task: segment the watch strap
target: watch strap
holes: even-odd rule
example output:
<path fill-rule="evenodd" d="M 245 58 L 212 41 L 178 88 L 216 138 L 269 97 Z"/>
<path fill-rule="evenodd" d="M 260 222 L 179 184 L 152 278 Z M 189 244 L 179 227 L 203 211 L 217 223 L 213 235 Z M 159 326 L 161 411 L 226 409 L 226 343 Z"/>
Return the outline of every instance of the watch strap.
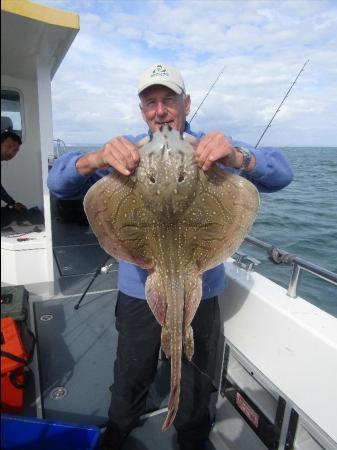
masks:
<path fill-rule="evenodd" d="M 242 165 L 240 166 L 239 170 L 246 171 L 251 161 L 252 154 L 250 150 L 244 147 L 236 147 L 236 149 L 242 153 L 243 157 Z"/>

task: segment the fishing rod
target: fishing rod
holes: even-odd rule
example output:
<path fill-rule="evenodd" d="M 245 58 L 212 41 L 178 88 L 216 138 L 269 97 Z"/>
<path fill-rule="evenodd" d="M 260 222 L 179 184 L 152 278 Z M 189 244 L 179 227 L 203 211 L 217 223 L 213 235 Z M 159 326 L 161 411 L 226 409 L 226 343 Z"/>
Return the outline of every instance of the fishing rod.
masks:
<path fill-rule="evenodd" d="M 102 263 L 102 264 L 98 266 L 90 282 L 77 303 L 74 307 L 75 311 L 79 309 L 81 303 L 90 287 L 100 273 L 108 273 L 109 268 L 114 264 L 106 265 L 111 256 L 109 254 Z"/>
<path fill-rule="evenodd" d="M 280 110 L 287 97 L 288 97 L 290 93 L 297 81 L 300 76 L 304 70 L 306 65 L 310 62 L 309 61 L 308 59 L 303 65 L 301 69 L 297 75 L 295 79 L 286 93 L 277 109 L 268 124 L 264 130 L 255 146 L 256 149 L 267 131 L 270 127 L 274 119 Z M 217 77 L 210 87 L 206 94 L 197 108 L 191 119 L 189 122 L 190 124 L 210 93 L 219 79 L 223 73 L 225 69 L 224 65 Z"/>
<path fill-rule="evenodd" d="M 297 75 L 295 79 L 286 93 L 277 109 L 266 127 L 263 132 L 255 146 L 256 149 L 257 147 L 267 131 L 270 127 L 274 119 L 280 110 L 284 102 L 289 95 L 292 89 L 300 76 L 304 70 L 305 66 L 308 64 L 309 60 L 307 60 L 304 64 L 301 69 Z"/>
<path fill-rule="evenodd" d="M 219 79 L 223 73 L 225 69 L 225 64 L 219 73 L 217 77 L 210 87 L 206 94 L 197 108 L 190 121 L 188 122 L 191 123 L 193 119 L 196 115 L 199 110 L 210 93 Z"/>

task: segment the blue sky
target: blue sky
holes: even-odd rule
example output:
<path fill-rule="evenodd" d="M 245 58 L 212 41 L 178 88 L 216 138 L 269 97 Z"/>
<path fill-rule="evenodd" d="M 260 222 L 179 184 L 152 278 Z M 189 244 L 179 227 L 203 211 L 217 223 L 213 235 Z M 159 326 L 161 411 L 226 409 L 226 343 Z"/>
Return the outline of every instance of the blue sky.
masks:
<path fill-rule="evenodd" d="M 337 56 L 337 2 L 333 0 L 294 0 L 290 1 L 258 0 L 233 1 L 229 0 L 165 0 L 140 1 L 102 0 L 38 0 L 43 4 L 80 13 L 81 29 L 54 78 L 52 86 L 54 123 L 54 137 L 63 139 L 67 143 L 100 144 L 117 135 L 142 133 L 146 128 L 139 112 L 137 93 L 138 79 L 143 70 L 154 63 L 165 62 L 178 67 L 184 76 L 186 88 L 192 99 L 191 116 L 223 67 L 224 72 L 192 123 L 192 129 L 207 131 L 217 129 L 237 139 L 255 144 L 305 61 L 310 61 L 260 145 L 303 145 L 308 146 L 325 145 L 336 146 Z"/>

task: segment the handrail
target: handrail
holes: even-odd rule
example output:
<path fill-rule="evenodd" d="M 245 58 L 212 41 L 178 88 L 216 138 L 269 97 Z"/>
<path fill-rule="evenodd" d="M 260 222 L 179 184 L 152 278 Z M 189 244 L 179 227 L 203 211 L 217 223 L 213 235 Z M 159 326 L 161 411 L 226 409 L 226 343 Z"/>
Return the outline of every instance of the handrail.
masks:
<path fill-rule="evenodd" d="M 244 240 L 248 243 L 267 251 L 267 254 L 274 263 L 278 264 L 282 263 L 288 265 L 292 265 L 293 268 L 288 287 L 287 295 L 293 298 L 297 298 L 297 289 L 300 277 L 301 271 L 302 270 L 306 271 L 337 286 L 337 274 L 324 268 L 303 259 L 287 252 L 272 245 L 264 242 L 251 236 L 247 236 Z"/>
<path fill-rule="evenodd" d="M 61 148 L 63 149 L 63 153 L 66 147 L 66 146 L 65 142 L 61 139 L 53 139 L 53 143 L 54 141 L 56 144 L 56 156 L 54 153 L 54 157 L 57 158 L 59 158 L 61 152 Z"/>

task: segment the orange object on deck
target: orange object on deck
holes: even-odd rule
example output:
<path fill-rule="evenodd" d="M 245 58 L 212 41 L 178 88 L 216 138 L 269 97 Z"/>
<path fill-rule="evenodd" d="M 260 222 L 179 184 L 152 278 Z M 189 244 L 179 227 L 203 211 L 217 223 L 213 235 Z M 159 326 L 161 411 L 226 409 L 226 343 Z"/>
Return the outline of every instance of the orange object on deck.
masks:
<path fill-rule="evenodd" d="M 27 357 L 21 340 L 19 328 L 15 321 L 11 317 L 1 318 L 1 412 L 8 413 L 15 413 L 20 412 L 23 408 L 24 386 L 24 368 L 27 363 Z"/>

